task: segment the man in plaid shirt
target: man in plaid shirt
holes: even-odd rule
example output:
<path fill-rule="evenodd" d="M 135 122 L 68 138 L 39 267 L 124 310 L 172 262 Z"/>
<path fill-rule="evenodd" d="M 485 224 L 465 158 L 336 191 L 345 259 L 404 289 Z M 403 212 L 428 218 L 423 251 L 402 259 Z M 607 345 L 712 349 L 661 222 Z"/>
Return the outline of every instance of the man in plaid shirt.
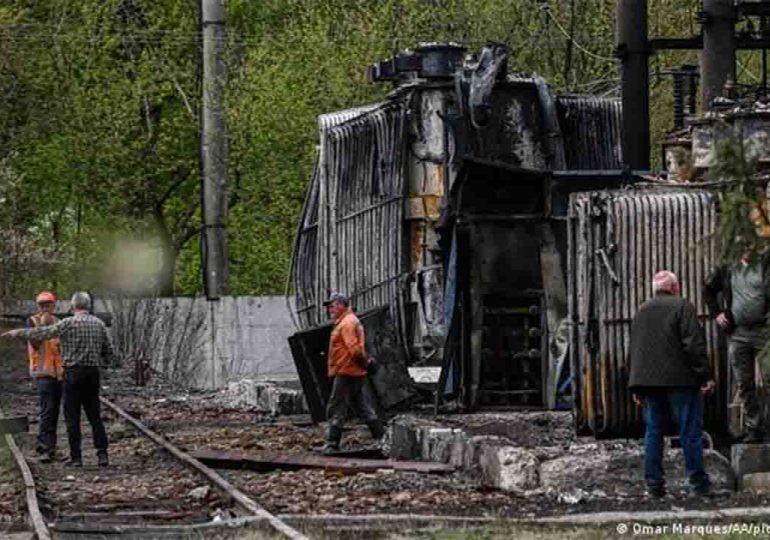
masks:
<path fill-rule="evenodd" d="M 80 418 L 81 406 L 84 411 L 92 427 L 94 447 L 97 451 L 98 466 L 105 466 L 109 464 L 107 451 L 108 441 L 105 429 L 101 418 L 99 397 L 100 385 L 99 366 L 112 361 L 114 352 L 106 327 L 100 319 L 90 314 L 91 302 L 89 293 L 78 292 L 73 295 L 71 302 L 72 316 L 52 325 L 32 328 L 11 330 L 2 335 L 9 337 L 19 337 L 29 340 L 41 341 L 56 337 L 60 338 L 62 357 L 65 371 L 64 382 L 64 410 L 70 448 L 70 458 L 68 465 L 82 467 Z"/>

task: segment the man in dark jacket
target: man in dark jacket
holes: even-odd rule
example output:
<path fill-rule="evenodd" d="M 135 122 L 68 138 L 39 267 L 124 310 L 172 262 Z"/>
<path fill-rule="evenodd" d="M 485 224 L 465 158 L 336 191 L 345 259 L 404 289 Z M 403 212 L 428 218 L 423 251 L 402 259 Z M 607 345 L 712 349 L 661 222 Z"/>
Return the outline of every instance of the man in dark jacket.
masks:
<path fill-rule="evenodd" d="M 744 405 L 746 432 L 743 442 L 754 443 L 763 441 L 767 428 L 765 414 L 765 405 L 759 396 L 755 382 L 755 364 L 757 356 L 767 341 L 767 314 L 770 307 L 770 274 L 766 257 L 753 262 L 748 251 L 736 265 L 726 265 L 715 269 L 704 284 L 703 293 L 711 315 L 722 332 L 728 335 L 728 354 L 740 395 Z"/>
<path fill-rule="evenodd" d="M 665 427 L 670 421 L 672 412 L 677 424 L 689 482 L 694 492 L 704 494 L 710 490 L 710 481 L 703 464 L 703 394 L 710 395 L 714 389 L 703 331 L 698 322 L 696 309 L 691 303 L 679 296 L 680 287 L 677 277 L 664 269 L 653 277 L 653 297 L 640 307 L 633 320 L 631 330 L 629 387 L 638 403 L 643 403 L 646 429 L 644 441 L 645 449 L 645 486 L 649 495 L 659 497 L 666 495 L 663 467 L 663 439 Z"/>

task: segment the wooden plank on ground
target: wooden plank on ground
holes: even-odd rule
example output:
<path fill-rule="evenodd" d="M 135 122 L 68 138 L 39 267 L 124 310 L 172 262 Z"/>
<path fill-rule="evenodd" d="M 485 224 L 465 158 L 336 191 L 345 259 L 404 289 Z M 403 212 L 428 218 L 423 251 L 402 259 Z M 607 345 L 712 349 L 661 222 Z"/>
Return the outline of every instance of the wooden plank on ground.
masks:
<path fill-rule="evenodd" d="M 30 520 L 36 535 L 39 540 L 50 540 L 51 537 L 39 507 L 34 479 L 32 473 L 26 460 L 11 434 L 4 434 L 5 441 L 22 475 L 25 488 L 25 497 Z M 1 408 L 0 410 L 0 418 L 5 416 Z"/>
<path fill-rule="evenodd" d="M 292 540 L 308 540 L 306 536 L 295 529 L 287 525 L 263 508 L 252 499 L 214 471 L 169 442 L 118 406 L 104 397 L 100 397 L 101 403 L 139 430 L 147 437 L 178 459 L 202 474 L 218 488 L 226 493 L 239 505 L 251 513 L 256 518 L 265 520 L 269 525 Z"/>
<path fill-rule="evenodd" d="M 0 416 L 0 435 L 27 432 L 29 425 L 28 418 L 25 416 L 8 417 Z"/>
<path fill-rule="evenodd" d="M 319 455 L 315 454 L 287 454 L 269 453 L 250 454 L 239 452 L 226 452 L 203 449 L 198 449 L 190 454 L 196 459 L 214 468 L 246 469 L 264 471 L 279 469 L 295 470 L 305 468 L 316 468 L 354 473 L 359 472 L 372 472 L 382 469 L 387 469 L 425 473 L 449 473 L 455 470 L 454 466 L 443 463 L 415 461 L 407 461 L 349 458 Z"/>

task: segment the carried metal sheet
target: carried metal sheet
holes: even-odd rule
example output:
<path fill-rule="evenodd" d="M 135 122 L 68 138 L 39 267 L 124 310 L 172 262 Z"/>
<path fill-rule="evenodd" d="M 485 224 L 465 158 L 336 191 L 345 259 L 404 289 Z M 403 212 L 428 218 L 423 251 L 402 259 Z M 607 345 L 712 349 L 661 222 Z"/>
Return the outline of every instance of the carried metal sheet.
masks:
<path fill-rule="evenodd" d="M 358 314 L 365 333 L 368 353 L 377 360 L 378 369 L 372 371 L 368 378 L 374 392 L 376 403 L 384 409 L 390 409 L 415 397 L 416 390 L 407 370 L 404 352 L 398 341 L 395 325 L 391 317 L 391 311 L 387 305 Z M 331 390 L 331 380 L 327 375 L 327 354 L 332 327 L 331 323 L 299 332 L 290 337 L 289 341 L 296 368 L 309 409 L 314 421 L 319 422 L 326 420 L 326 406 Z"/>
<path fill-rule="evenodd" d="M 627 436 L 641 431 L 641 411 L 632 401 L 628 388 L 628 359 L 631 320 L 641 304 L 651 297 L 651 278 L 657 270 L 668 269 L 677 274 L 681 282 L 683 296 L 694 303 L 706 331 L 707 342 L 718 391 L 707 405 L 707 424 L 719 431 L 725 426 L 727 380 L 722 347 L 703 300 L 701 289 L 707 274 L 715 264 L 716 198 L 713 193 L 702 191 L 668 191 L 650 189 L 577 193 L 571 196 L 570 207 L 568 283 L 570 288 L 569 316 L 572 322 L 571 359 L 577 426 L 600 436 Z"/>

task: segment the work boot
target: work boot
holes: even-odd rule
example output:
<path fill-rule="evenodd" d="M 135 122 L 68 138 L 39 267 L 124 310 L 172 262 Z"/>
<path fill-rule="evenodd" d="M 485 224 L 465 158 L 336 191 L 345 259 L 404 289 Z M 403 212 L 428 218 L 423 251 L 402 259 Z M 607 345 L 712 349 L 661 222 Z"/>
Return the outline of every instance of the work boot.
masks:
<path fill-rule="evenodd" d="M 332 454 L 339 451 L 340 442 L 342 434 L 342 428 L 334 426 L 330 426 L 329 429 L 326 443 L 325 444 L 322 449 L 322 452 L 327 455 Z"/>
<path fill-rule="evenodd" d="M 385 434 L 385 430 L 383 422 L 378 419 L 367 422 L 367 426 L 368 426 L 371 432 L 372 436 L 375 440 L 380 441 Z"/>
<path fill-rule="evenodd" d="M 82 458 L 78 456 L 79 457 L 71 457 L 65 464 L 65 466 L 70 467 L 83 467 Z"/>
<path fill-rule="evenodd" d="M 97 456 L 98 466 L 102 467 L 106 467 L 109 466 L 109 461 L 107 452 L 104 450 L 102 450 L 97 452 Z"/>

